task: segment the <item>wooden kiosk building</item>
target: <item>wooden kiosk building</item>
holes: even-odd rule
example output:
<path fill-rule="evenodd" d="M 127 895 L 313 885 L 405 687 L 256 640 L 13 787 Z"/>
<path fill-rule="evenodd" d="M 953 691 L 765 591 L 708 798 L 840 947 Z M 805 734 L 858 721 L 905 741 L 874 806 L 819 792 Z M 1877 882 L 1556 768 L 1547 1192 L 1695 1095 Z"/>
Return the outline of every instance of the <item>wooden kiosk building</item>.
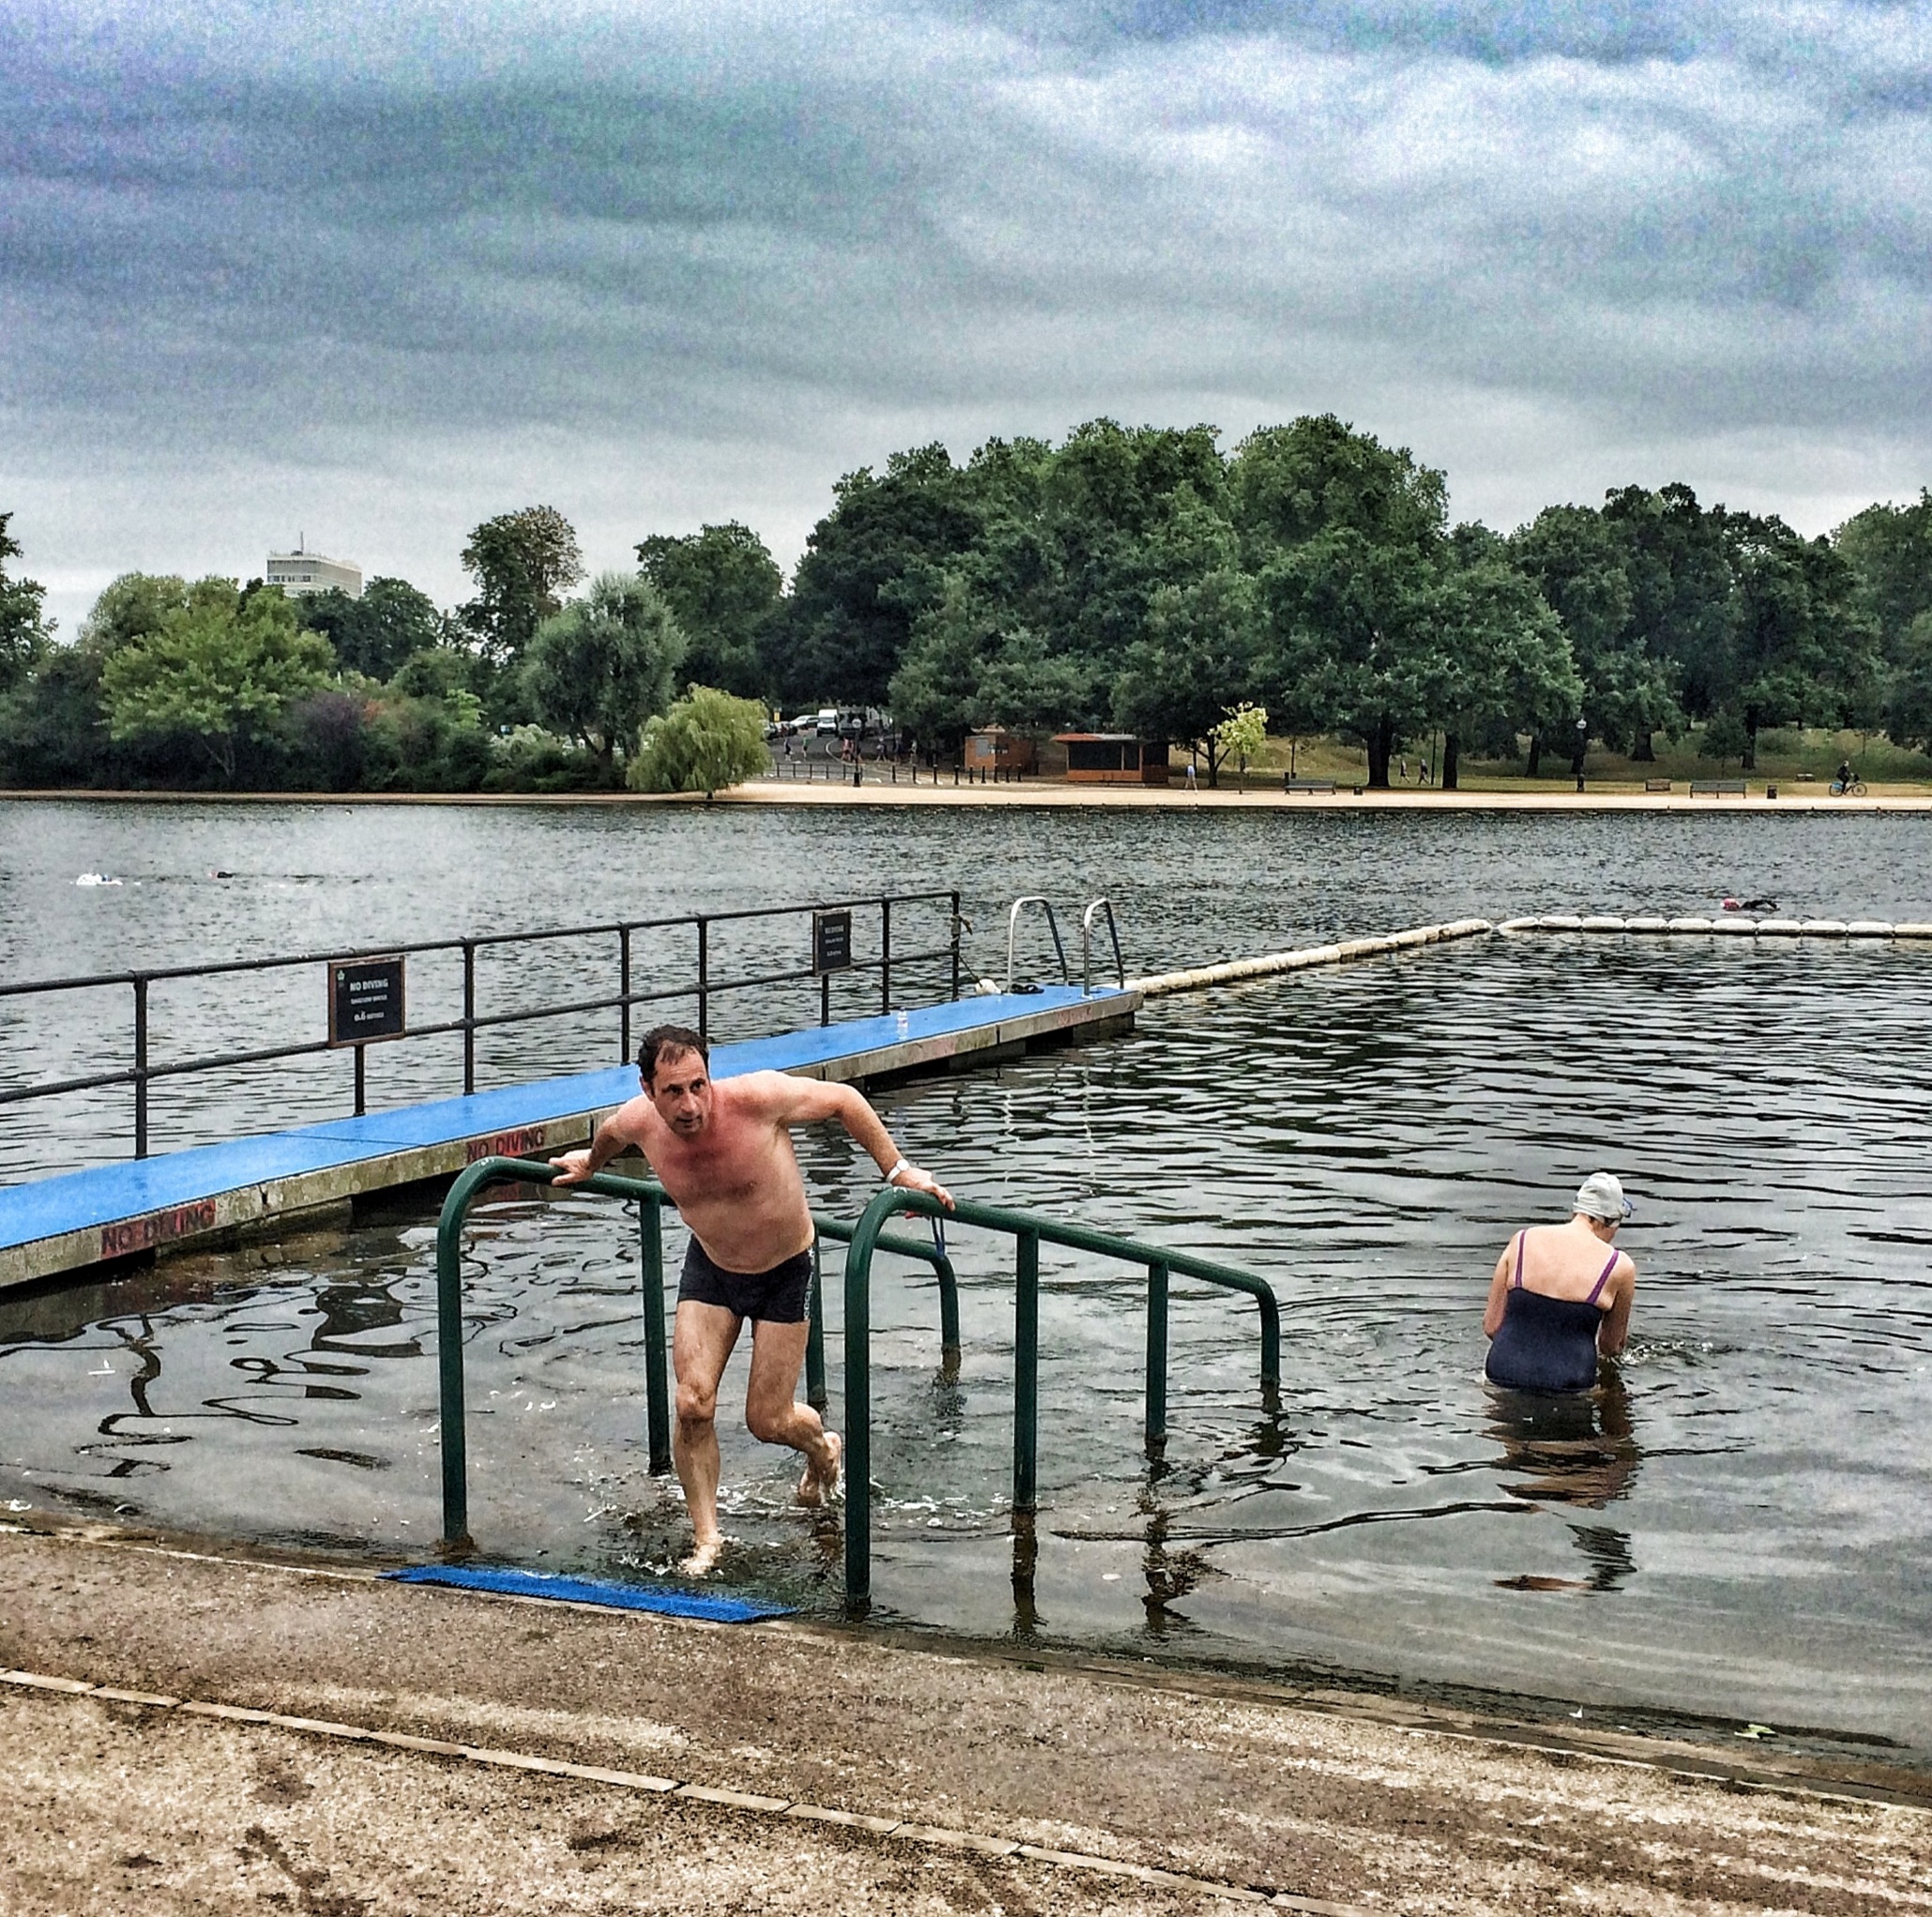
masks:
<path fill-rule="evenodd" d="M 1169 781 L 1168 745 L 1166 741 L 1144 741 L 1136 735 L 1124 733 L 1072 732 L 1055 735 L 1054 743 L 1066 752 L 1066 777 L 1070 783 L 1097 783 L 1165 786 Z"/>

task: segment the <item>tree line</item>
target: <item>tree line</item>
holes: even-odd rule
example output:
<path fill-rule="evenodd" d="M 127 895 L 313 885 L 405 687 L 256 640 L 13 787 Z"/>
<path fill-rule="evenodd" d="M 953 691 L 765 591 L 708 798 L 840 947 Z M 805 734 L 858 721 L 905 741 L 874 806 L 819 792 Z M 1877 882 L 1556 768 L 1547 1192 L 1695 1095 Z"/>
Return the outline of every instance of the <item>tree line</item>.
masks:
<path fill-rule="evenodd" d="M 0 779 L 14 785 L 219 783 L 268 788 L 463 790 L 611 784 L 647 765 L 642 743 L 686 685 L 770 706 L 883 705 L 928 747 L 950 754 L 970 728 L 1120 730 L 1201 748 L 1212 775 L 1233 713 L 1264 706 L 1275 734 L 1336 735 L 1362 745 L 1378 787 L 1403 744 L 1442 734 L 1442 783 L 1455 785 L 1460 757 L 1570 756 L 1588 736 L 1640 761 L 1697 726 L 1706 753 L 1754 764 L 1758 733 L 1773 727 L 1858 725 L 1916 750 L 1932 747 L 1932 499 L 1867 507 L 1827 536 L 1804 538 L 1777 518 L 1702 505 L 1684 485 L 1612 490 L 1600 506 L 1552 506 L 1509 535 L 1449 520 L 1445 475 L 1327 415 L 1260 430 L 1225 452 L 1215 430 L 1082 425 L 1062 442 L 990 439 L 961 464 L 935 444 L 844 476 L 789 582 L 757 535 L 736 522 L 641 540 L 635 568 L 588 581 L 573 529 L 554 508 L 535 506 L 479 524 L 461 553 L 475 596 L 446 611 L 400 579 L 294 600 L 256 582 L 126 575 L 104 591 L 72 644 L 53 644 L 0 517 Z M 703 724 L 745 731 L 747 715 L 713 704 Z"/>

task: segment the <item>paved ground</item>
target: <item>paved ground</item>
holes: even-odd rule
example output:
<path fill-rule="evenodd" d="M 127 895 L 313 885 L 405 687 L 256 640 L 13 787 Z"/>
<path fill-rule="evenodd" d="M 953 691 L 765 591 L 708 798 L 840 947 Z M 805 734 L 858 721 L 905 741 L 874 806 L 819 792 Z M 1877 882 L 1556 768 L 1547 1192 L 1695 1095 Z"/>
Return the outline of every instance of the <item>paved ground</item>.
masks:
<path fill-rule="evenodd" d="M 280 1910 L 310 1914 L 576 1911 L 1196 1912 L 1281 1897 L 1288 1908 L 1420 1912 L 1865 1912 L 1932 1909 L 1932 1808 L 1796 1787 L 1921 1789 L 1925 1780 L 1789 1766 L 1783 1778 L 1710 1777 L 1711 1750 L 1648 1743 L 1585 1749 L 1384 1699 L 1300 1701 L 1220 1681 L 917 1645 L 798 1624 L 719 1627 L 376 1582 L 365 1575 L 174 1550 L 100 1532 L 10 1530 L 0 1535 L 0 1668 L 148 1695 L 161 1703 L 0 1682 L 0 1759 L 8 1794 L 0 1912 Z M 762 1804 L 708 1802 L 692 1790 L 756 1794 Z M 249 1718 L 249 1712 L 325 1721 L 306 1728 Z M 560 1772 L 562 1764 L 631 1774 L 628 1782 Z M 876 1822 L 830 1823 L 813 1806 Z"/>
<path fill-rule="evenodd" d="M 729 804 L 822 806 L 991 806 L 1155 808 L 1161 808 L 1301 809 L 1603 811 L 1819 811 L 1865 813 L 1932 811 L 1932 795 L 1922 787 L 1873 792 L 1866 799 L 1832 798 L 1821 784 L 1779 784 L 1779 799 L 1767 800 L 1756 776 L 1750 796 L 1692 796 L 1681 782 L 1672 793 L 1646 793 L 1627 787 L 1615 791 L 1453 791 L 1411 787 L 1356 793 L 1345 785 L 1334 793 L 1288 793 L 1258 773 L 1245 792 L 1235 785 L 1189 792 L 1178 783 L 1163 788 L 1091 786 L 1045 779 L 980 786 L 892 780 L 868 769 L 862 786 L 825 780 L 762 779 L 717 793 L 714 802 L 695 793 L 656 794 L 623 792 L 541 794 L 248 793 L 73 791 L 0 791 L 0 800 L 123 801 L 143 804 L 305 804 L 582 807 Z"/>

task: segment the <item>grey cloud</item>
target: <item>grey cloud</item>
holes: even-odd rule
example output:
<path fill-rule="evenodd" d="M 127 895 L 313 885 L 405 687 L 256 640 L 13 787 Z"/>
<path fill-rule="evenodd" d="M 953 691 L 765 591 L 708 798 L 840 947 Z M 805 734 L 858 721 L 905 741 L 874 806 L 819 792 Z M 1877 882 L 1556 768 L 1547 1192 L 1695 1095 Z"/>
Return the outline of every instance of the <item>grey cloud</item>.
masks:
<path fill-rule="evenodd" d="M 748 6 L 392 15 L 363 7 L 75 9 L 29 1 L 1 47 L 0 315 L 8 497 L 66 501 L 78 526 L 117 475 L 276 471 L 278 499 L 377 474 L 392 517 L 415 487 L 424 522 L 524 499 L 531 478 L 597 461 L 586 496 L 647 500 L 669 517 L 717 516 L 733 464 L 796 543 L 838 468 L 917 438 L 1059 429 L 1090 413 L 1215 419 L 1233 432 L 1306 407 L 1334 408 L 1448 466 L 1458 495 L 1505 518 L 1535 507 L 1539 489 L 1708 473 L 1710 447 L 1779 446 L 1761 498 L 1816 513 L 1868 448 L 1869 494 L 1916 484 L 1927 454 L 1925 299 L 1932 242 L 1931 24 L 1923 7 L 1160 5 L 783 8 Z"/>

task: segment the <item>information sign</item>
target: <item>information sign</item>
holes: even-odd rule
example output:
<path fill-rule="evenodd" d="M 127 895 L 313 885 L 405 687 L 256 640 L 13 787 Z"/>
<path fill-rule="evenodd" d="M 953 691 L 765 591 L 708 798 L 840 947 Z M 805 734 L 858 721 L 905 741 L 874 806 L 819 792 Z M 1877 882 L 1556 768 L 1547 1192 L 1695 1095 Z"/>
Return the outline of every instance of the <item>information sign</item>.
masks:
<path fill-rule="evenodd" d="M 837 911 L 815 911 L 813 916 L 813 951 L 812 969 L 815 974 L 824 974 L 853 968 L 852 914 L 849 910 Z"/>
<path fill-rule="evenodd" d="M 405 1035 L 404 958 L 400 955 L 332 962 L 328 968 L 329 1045 L 335 1047 L 357 1046 L 369 1042 L 400 1038 Z"/>

